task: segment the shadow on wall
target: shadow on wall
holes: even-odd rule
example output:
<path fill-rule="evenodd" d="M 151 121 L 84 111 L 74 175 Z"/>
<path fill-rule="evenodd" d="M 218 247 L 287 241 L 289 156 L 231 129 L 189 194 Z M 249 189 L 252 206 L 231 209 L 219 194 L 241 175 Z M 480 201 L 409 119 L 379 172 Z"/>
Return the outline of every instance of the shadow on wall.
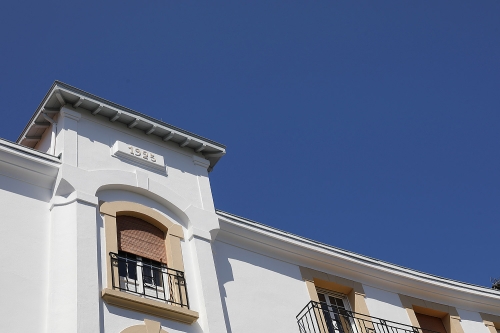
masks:
<path fill-rule="evenodd" d="M 265 321 L 276 314 L 289 312 L 290 326 L 296 326 L 295 316 L 308 301 L 309 297 L 298 266 L 247 250 L 217 241 L 213 245 L 216 269 L 226 326 L 230 333 L 237 327 L 231 327 L 228 308 L 228 283 L 237 282 L 236 288 L 243 288 L 237 292 L 246 291 L 246 295 L 238 295 L 245 304 L 269 304 L 272 305 L 265 310 L 269 315 L 267 319 L 261 318 Z M 279 302 L 286 299 L 291 300 L 286 308 L 279 309 L 272 306 L 273 302 Z M 246 305 L 242 305 L 237 311 L 241 311 Z M 286 288 L 293 286 L 292 291 Z M 280 321 L 287 321 L 284 317 Z M 235 297 L 234 290 L 231 296 Z M 297 302 L 297 308 L 293 305 Z M 298 287 L 303 284 L 303 288 Z M 256 294 L 255 290 L 260 290 Z M 241 321 L 237 324 L 241 325 Z"/>
<path fill-rule="evenodd" d="M 465 310 L 457 308 L 458 313 L 460 317 L 460 323 L 465 332 L 488 333 L 490 332 L 488 328 L 485 324 L 480 314 L 476 312 L 472 312 Z"/>
<path fill-rule="evenodd" d="M 2 191 L 10 192 L 21 196 L 26 197 L 45 202 L 49 202 L 51 198 L 51 190 L 27 183 L 23 181 L 0 174 L 0 181 L 2 185 Z M 0 163 L 0 168 L 2 165 Z"/>
<path fill-rule="evenodd" d="M 101 299 L 103 306 L 109 314 L 119 317 L 115 319 L 117 323 L 110 323 L 110 325 L 105 325 L 108 329 L 111 325 L 111 331 L 114 332 L 120 332 L 124 329 L 134 325 L 140 325 L 144 324 L 144 319 L 147 319 L 160 322 L 162 328 L 168 332 L 176 331 L 190 333 L 204 333 L 198 321 L 190 325 L 156 317 L 130 310 L 124 309 L 109 305 Z M 110 322 L 109 318 L 105 318 L 105 322 Z M 117 331 L 116 331 L 117 327 L 115 326 L 120 326 Z"/>
<path fill-rule="evenodd" d="M 224 256 L 217 256 L 216 253 L 216 248 L 214 252 L 217 278 L 218 280 L 222 306 L 227 330 L 228 333 L 232 333 L 232 329 L 230 324 L 229 317 L 227 309 L 227 302 L 226 304 L 227 294 L 224 285 L 226 283 L 234 280 L 232 268 L 228 257 Z M 215 247 L 215 244 L 211 245 Z"/>

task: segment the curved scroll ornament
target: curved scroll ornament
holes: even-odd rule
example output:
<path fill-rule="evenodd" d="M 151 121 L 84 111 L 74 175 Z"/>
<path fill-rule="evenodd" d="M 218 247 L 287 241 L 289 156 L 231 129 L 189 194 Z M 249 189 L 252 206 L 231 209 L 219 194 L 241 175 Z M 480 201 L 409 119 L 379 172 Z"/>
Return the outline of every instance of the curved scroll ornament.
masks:
<path fill-rule="evenodd" d="M 160 323 L 152 320 L 144 319 L 145 324 L 143 325 L 137 325 L 129 327 L 120 332 L 122 333 L 168 333 L 168 332 L 162 329 Z"/>

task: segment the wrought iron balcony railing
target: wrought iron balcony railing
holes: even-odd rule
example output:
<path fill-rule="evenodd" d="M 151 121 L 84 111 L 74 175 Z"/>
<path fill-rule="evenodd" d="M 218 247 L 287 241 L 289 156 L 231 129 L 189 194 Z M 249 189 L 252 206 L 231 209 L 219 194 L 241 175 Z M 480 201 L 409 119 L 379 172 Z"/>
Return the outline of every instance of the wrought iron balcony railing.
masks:
<path fill-rule="evenodd" d="M 111 271 L 112 279 L 112 288 L 118 290 L 135 294 L 146 298 L 150 298 L 166 302 L 169 304 L 187 308 L 189 309 L 189 305 L 186 282 L 184 276 L 184 272 L 168 268 L 166 265 L 124 254 L 118 254 L 110 252 Z"/>
<path fill-rule="evenodd" d="M 323 303 L 311 301 L 304 307 L 297 317 L 298 326 L 301 333 L 439 333 L 434 331 L 420 328 L 374 317 L 357 313 Z"/>

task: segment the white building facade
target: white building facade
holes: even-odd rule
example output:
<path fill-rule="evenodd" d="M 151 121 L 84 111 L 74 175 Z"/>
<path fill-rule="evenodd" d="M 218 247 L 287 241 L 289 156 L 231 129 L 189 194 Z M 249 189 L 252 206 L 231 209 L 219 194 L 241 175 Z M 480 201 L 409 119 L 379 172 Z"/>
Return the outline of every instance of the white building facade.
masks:
<path fill-rule="evenodd" d="M 0 280 L 4 290 L 0 302 L 2 332 L 93 333 L 172 333 L 176 332 L 217 333 L 284 332 L 317 333 L 497 333 L 500 328 L 500 292 L 411 270 L 306 239 L 215 209 L 208 174 L 226 152 L 223 145 L 175 127 L 60 82 L 55 82 L 16 142 L 0 140 L 0 195 L 2 199 L 0 245 L 3 261 Z"/>

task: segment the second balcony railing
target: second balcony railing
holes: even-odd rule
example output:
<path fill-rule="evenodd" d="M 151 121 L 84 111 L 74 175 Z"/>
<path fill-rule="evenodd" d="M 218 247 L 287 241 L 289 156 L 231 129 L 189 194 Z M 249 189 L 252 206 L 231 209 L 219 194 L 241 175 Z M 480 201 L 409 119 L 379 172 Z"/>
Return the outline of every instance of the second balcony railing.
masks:
<path fill-rule="evenodd" d="M 323 303 L 311 301 L 305 306 L 296 318 L 299 326 L 300 333 L 440 333 L 434 331 L 420 328 L 383 319 L 357 313 Z"/>
<path fill-rule="evenodd" d="M 148 260 L 143 260 L 126 255 L 109 252 L 111 265 L 112 285 L 113 289 L 135 294 L 142 297 L 154 299 L 165 302 L 172 305 L 189 308 L 187 289 L 184 272 L 169 268 L 165 264 L 153 263 Z"/>

